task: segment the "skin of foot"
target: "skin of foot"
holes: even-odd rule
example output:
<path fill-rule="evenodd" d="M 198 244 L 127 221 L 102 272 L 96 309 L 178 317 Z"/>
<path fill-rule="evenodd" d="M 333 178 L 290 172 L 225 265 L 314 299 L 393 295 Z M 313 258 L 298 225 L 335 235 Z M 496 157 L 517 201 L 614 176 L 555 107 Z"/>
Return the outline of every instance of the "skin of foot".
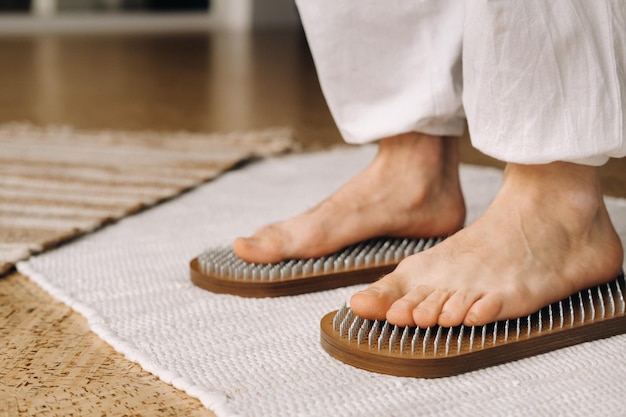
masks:
<path fill-rule="evenodd" d="M 402 237 L 417 238 L 439 236 L 446 236 L 459 230 L 464 225 L 466 210 L 458 175 L 458 139 L 431 136 L 418 133 L 408 133 L 380 140 L 377 154 L 374 159 L 365 169 L 317 206 L 289 220 L 263 227 L 250 237 L 235 239 L 233 246 L 234 252 L 243 260 L 256 263 L 273 263 L 288 259 L 300 259 L 327 255 L 351 244 L 374 237 Z"/>
<path fill-rule="evenodd" d="M 450 327 L 462 324 L 469 326 L 525 316 L 581 290 L 610 281 L 620 273 L 624 255 L 623 248 L 604 204 L 596 168 L 563 162 L 542 165 L 507 164 L 502 188 L 483 216 L 472 224 L 430 249 L 407 258 L 400 263 L 395 270 L 364 290 L 353 295 L 350 304 L 356 314 L 369 319 L 386 319 L 394 324 L 427 327 L 437 324 Z"/>

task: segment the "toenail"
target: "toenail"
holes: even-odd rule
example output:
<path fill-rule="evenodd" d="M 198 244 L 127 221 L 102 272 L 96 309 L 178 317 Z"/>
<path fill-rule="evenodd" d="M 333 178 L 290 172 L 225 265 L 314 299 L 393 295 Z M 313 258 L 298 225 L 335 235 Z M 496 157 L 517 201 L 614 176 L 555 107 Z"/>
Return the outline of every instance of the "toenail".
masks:
<path fill-rule="evenodd" d="M 251 246 L 258 246 L 258 239 L 254 237 L 250 237 L 245 239 L 246 243 Z"/>
<path fill-rule="evenodd" d="M 467 317 L 468 321 L 472 324 L 470 325 L 478 326 L 482 325 L 482 323 L 474 313 L 469 313 Z"/>
<path fill-rule="evenodd" d="M 368 288 L 357 292 L 359 294 L 363 294 L 373 296 L 377 296 L 381 293 L 377 290 L 372 288 Z"/>
<path fill-rule="evenodd" d="M 407 302 L 403 301 L 397 301 L 391 305 L 389 309 L 390 310 L 406 310 L 408 307 L 409 309 L 409 304 Z"/>

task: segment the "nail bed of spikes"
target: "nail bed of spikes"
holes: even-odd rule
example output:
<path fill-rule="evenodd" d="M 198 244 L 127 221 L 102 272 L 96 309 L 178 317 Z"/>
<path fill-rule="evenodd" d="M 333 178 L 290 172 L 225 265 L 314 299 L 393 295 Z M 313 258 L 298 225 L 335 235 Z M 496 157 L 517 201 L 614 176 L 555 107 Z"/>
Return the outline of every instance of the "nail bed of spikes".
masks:
<path fill-rule="evenodd" d="M 370 320 L 359 317 L 345 304 L 333 317 L 333 328 L 337 336 L 344 339 L 349 343 L 356 343 L 357 347 L 398 354 L 417 355 L 432 357 L 446 356 L 488 348 L 539 335 L 543 332 L 569 328 L 598 319 L 603 319 L 625 314 L 626 310 L 624 274 L 613 281 L 594 288 L 581 291 L 565 299 L 550 305 L 526 317 L 495 322 L 482 326 L 464 326 L 448 327 L 436 326 L 425 328 L 393 325 L 386 321 Z"/>
<path fill-rule="evenodd" d="M 296 260 L 294 259 L 272 264 L 258 264 L 246 262 L 237 257 L 231 247 L 222 247 L 203 252 L 198 258 L 200 268 L 206 274 L 235 280 L 276 281 L 369 268 L 384 265 L 396 264 L 406 257 L 429 248 L 442 241 L 442 237 L 422 239 L 376 238 L 352 245 L 330 255 L 314 258 Z"/>

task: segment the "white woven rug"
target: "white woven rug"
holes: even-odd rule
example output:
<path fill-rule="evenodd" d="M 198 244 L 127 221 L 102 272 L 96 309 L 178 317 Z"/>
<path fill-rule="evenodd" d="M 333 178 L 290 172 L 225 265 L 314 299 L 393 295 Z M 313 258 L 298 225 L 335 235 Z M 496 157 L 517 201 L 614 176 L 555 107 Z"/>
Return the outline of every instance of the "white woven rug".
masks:
<path fill-rule="evenodd" d="M 319 319 L 327 312 L 339 307 L 358 287 L 276 299 L 247 299 L 226 295 L 215 295 L 193 287 L 188 278 L 188 261 L 204 249 L 231 241 L 236 235 L 247 234 L 263 224 L 290 216 L 316 203 L 368 163 L 374 151 L 370 146 L 265 160 L 230 173 L 179 198 L 129 218 L 61 248 L 18 264 L 19 270 L 87 317 L 93 330 L 131 360 L 202 401 L 219 416 L 378 416 L 551 415 L 608 416 L 625 415 L 623 383 L 626 379 L 626 336 L 614 337 L 459 376 L 432 380 L 422 380 L 378 375 L 347 366 L 329 357 L 319 346 Z M 500 184 L 500 172 L 492 169 L 462 166 L 462 179 L 472 220 L 486 207 Z M 606 199 L 622 238 L 626 242 L 626 200 Z"/>

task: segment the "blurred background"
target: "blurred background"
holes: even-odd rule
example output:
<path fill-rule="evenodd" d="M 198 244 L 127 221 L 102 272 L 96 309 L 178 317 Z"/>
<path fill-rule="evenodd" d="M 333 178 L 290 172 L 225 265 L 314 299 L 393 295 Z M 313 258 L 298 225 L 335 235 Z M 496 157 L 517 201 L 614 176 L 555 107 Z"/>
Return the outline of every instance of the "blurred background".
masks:
<path fill-rule="evenodd" d="M 293 1 L 279 0 L 169 0 L 2 0 L 0 4 L 0 12 L 14 14 L 14 18 L 20 14 L 38 17 L 54 17 L 57 21 L 69 22 L 75 25 L 82 26 L 81 20 L 102 26 L 102 17 L 108 14 L 109 24 L 112 16 L 121 19 L 128 18 L 131 14 L 136 17 L 142 14 L 148 15 L 174 13 L 185 13 L 187 24 L 195 20 L 201 23 L 202 19 L 211 21 L 208 26 L 225 26 L 241 28 L 255 26 L 295 25 L 298 20 L 297 13 Z M 19 19 L 22 31 L 27 25 L 24 19 Z M 38 24 L 55 23 L 54 19 L 45 22 L 39 20 Z M 12 24 L 11 29 L 18 26 Z"/>
<path fill-rule="evenodd" d="M 317 147 L 339 142 L 339 135 L 323 99 L 295 5 L 291 0 L 0 0 L 0 123 L 20 121 L 39 125 L 60 124 L 91 130 L 103 129 L 171 131 L 182 130 L 197 132 L 244 130 L 288 125 L 307 146 Z"/>
<path fill-rule="evenodd" d="M 294 0 L 0 0 L 0 123 L 20 121 L 39 125 L 62 124 L 84 129 L 154 130 L 161 131 L 183 130 L 197 132 L 247 130 L 279 126 L 291 126 L 297 139 L 308 149 L 343 143 L 323 98 Z M 606 193 L 625 196 L 623 181 L 626 159 L 610 161 L 602 170 Z M 463 162 L 503 167 L 503 164 L 472 149 L 467 136 L 462 141 L 461 158 Z"/>

